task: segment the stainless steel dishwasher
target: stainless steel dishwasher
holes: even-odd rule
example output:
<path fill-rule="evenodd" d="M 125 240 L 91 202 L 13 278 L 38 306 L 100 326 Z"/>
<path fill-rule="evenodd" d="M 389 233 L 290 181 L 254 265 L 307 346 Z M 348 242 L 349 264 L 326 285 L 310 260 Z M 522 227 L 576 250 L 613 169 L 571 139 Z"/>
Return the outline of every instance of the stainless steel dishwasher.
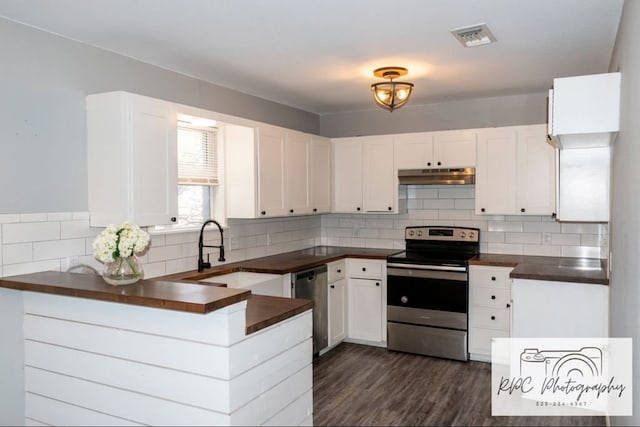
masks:
<path fill-rule="evenodd" d="M 309 299 L 314 302 L 313 315 L 313 351 L 314 357 L 319 355 L 319 352 L 328 346 L 328 300 L 327 277 L 327 267 L 325 263 L 321 266 L 293 273 L 292 274 L 292 297 L 299 298 Z"/>

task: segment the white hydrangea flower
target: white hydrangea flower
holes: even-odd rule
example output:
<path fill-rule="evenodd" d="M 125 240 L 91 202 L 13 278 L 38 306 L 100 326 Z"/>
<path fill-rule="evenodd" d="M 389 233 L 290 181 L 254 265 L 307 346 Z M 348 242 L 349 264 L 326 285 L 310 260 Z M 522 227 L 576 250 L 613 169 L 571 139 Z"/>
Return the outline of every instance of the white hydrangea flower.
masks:
<path fill-rule="evenodd" d="M 149 234 L 136 225 L 126 221 L 119 226 L 111 224 L 96 237 L 93 242 L 93 248 L 95 257 L 100 261 L 104 263 L 114 262 L 118 258 L 124 258 L 129 257 L 136 253 L 142 252 L 148 245 L 150 240 Z"/>

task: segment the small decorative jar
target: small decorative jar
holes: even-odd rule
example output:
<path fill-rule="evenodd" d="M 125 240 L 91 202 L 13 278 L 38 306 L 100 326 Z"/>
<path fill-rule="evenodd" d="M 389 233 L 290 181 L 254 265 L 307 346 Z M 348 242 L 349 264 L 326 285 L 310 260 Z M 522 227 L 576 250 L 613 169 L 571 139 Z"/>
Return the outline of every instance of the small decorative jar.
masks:
<path fill-rule="evenodd" d="M 103 279 L 109 284 L 116 286 L 123 285 L 127 285 L 135 283 L 142 278 L 143 274 L 142 266 L 135 255 L 123 258 L 117 258 L 115 261 L 104 264 Z"/>

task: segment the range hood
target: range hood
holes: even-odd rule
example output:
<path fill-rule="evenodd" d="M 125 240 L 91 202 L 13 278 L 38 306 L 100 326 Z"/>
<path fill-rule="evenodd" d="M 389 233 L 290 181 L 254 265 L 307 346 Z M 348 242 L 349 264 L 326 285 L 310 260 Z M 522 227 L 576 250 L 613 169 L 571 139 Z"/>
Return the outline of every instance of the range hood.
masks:
<path fill-rule="evenodd" d="M 475 184 L 475 168 L 441 168 L 439 169 L 410 169 L 398 170 L 399 184 L 439 185 L 454 185 Z"/>

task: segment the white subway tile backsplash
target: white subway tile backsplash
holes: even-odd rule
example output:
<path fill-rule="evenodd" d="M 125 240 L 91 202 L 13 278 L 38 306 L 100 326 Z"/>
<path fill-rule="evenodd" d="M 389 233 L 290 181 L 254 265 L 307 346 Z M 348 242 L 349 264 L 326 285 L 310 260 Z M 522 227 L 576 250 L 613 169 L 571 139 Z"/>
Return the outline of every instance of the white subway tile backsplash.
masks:
<path fill-rule="evenodd" d="M 37 261 L 40 260 L 57 259 L 69 257 L 85 255 L 85 243 L 84 239 L 68 239 L 64 240 L 58 240 L 42 242 L 33 242 L 33 259 Z"/>
<path fill-rule="evenodd" d="M 27 213 L 25 214 L 20 214 L 20 222 L 41 222 L 46 221 L 49 219 L 47 218 L 48 214 L 46 213 Z"/>
<path fill-rule="evenodd" d="M 20 215 L 18 214 L 0 214 L 0 224 L 12 223 L 16 222 L 20 222 Z"/>
<path fill-rule="evenodd" d="M 10 223 L 2 225 L 2 244 L 29 242 L 44 241 L 60 239 L 60 222 L 35 222 L 33 223 Z"/>
<path fill-rule="evenodd" d="M 2 264 L 10 264 L 25 263 L 33 261 L 33 243 L 18 243 L 16 244 L 12 244 L 2 245 Z"/>
<path fill-rule="evenodd" d="M 518 233 L 506 232 L 505 235 L 505 243 L 516 244 L 538 244 L 542 243 L 542 233 Z"/>
<path fill-rule="evenodd" d="M 480 229 L 480 251 L 487 253 L 606 258 L 608 254 L 608 224 L 584 224 L 558 223 L 547 216 L 489 215 L 475 215 L 474 186 L 449 187 L 443 186 L 402 186 L 409 196 L 408 212 L 396 215 L 328 214 L 317 216 L 258 219 L 252 220 L 230 219 L 224 231 L 227 263 L 295 250 L 317 245 L 324 245 L 404 249 L 404 230 L 406 226 L 425 225 L 453 225 Z M 47 269 L 59 269 L 65 259 L 72 256 L 100 270 L 102 266 L 92 256 L 92 241 L 102 229 L 89 227 L 89 214 L 82 212 L 59 212 L 44 214 L 0 214 L 0 275 L 19 274 Z M 154 277 L 196 269 L 198 229 L 181 232 L 153 232 L 150 248 L 141 258 L 146 277 Z M 219 245 L 219 231 L 212 225 L 205 230 L 205 244 Z M 218 250 L 207 248 L 212 264 L 217 265 Z"/>

